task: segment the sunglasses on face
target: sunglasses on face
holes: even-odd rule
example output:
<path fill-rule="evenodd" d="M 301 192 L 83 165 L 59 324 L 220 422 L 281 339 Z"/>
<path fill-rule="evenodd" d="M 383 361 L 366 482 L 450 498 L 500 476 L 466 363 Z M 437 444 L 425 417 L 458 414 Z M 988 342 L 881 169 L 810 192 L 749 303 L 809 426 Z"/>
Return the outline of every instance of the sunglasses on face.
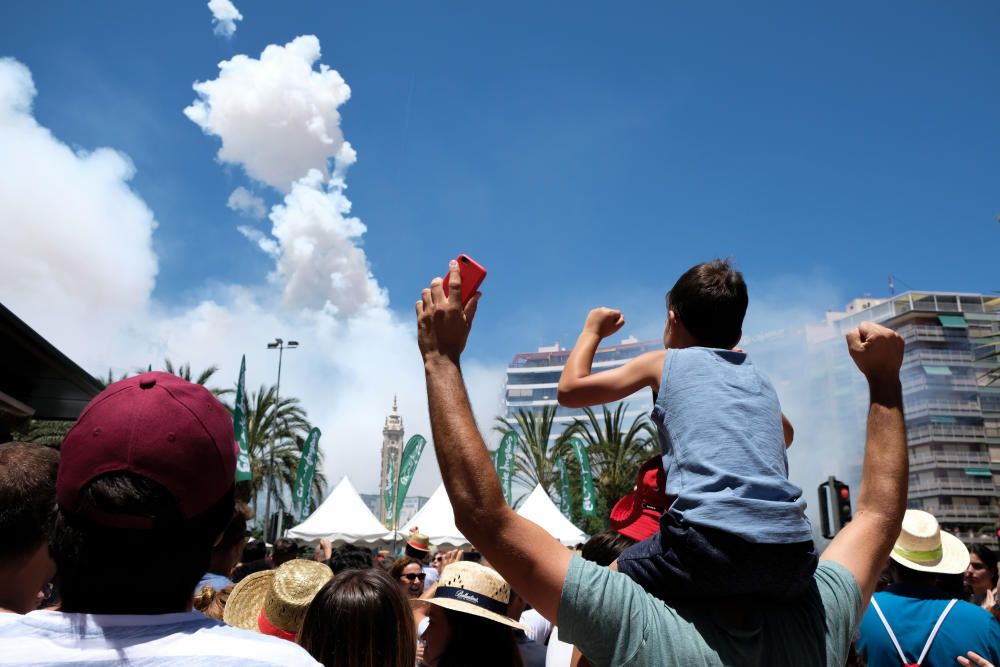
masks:
<path fill-rule="evenodd" d="M 399 576 L 406 579 L 411 582 L 418 580 L 422 582 L 426 579 L 426 573 L 420 572 L 422 573 L 413 573 L 403 574 Z"/>
<path fill-rule="evenodd" d="M 439 562 L 443 560 L 444 559 L 440 556 L 435 556 L 432 558 L 432 562 Z"/>

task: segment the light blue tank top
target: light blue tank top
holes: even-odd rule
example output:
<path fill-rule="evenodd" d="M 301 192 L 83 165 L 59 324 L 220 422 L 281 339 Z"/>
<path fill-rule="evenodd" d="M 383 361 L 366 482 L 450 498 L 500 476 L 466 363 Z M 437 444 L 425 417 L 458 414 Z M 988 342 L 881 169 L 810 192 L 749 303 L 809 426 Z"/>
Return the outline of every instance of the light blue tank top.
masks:
<path fill-rule="evenodd" d="M 788 466 L 778 399 L 771 382 L 752 365 L 747 354 L 725 350 L 697 347 L 667 350 L 660 387 L 651 416 L 657 427 L 666 475 L 666 493 L 677 498 L 668 511 L 678 522 L 718 529 L 756 543 L 792 543 L 812 540 L 811 527 L 805 516 L 806 505 L 800 489 L 788 481 Z"/>

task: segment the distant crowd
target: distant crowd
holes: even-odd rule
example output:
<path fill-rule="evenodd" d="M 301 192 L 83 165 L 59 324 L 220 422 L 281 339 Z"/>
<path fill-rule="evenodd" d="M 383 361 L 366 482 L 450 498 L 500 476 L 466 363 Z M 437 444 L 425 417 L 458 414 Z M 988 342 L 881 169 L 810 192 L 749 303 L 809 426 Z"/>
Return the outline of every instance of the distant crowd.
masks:
<path fill-rule="evenodd" d="M 460 362 L 479 304 L 480 293 L 463 292 L 461 267 L 453 261 L 446 279 L 434 279 L 416 304 L 419 347 L 424 366 L 435 454 L 459 529 L 476 549 L 457 550 L 414 529 L 395 554 L 362 544 L 252 540 L 247 527 L 253 512 L 235 497 L 236 450 L 230 413 L 207 389 L 166 373 L 148 372 L 110 385 L 88 405 L 58 450 L 17 441 L 0 445 L 0 612 L 0 665 L 306 665 L 392 667 L 627 665 L 1000 665 L 1000 607 L 997 554 L 981 544 L 970 548 L 941 528 L 932 513 L 906 508 L 908 462 L 900 380 L 904 341 L 891 330 L 866 322 L 847 334 L 847 350 L 868 383 L 870 404 L 862 476 L 854 517 L 822 552 L 816 548 L 801 489 L 789 482 L 786 450 L 795 438 L 772 384 L 738 347 L 749 297 L 741 274 L 724 260 L 696 265 L 682 275 L 667 295 L 664 348 L 600 373 L 591 367 L 598 344 L 624 326 L 623 313 L 606 307 L 591 311 L 563 371 L 557 394 L 563 406 L 611 403 L 649 386 L 661 452 L 634 471 L 636 487 L 610 510 L 609 528 L 571 551 L 508 506 L 468 402 Z"/>

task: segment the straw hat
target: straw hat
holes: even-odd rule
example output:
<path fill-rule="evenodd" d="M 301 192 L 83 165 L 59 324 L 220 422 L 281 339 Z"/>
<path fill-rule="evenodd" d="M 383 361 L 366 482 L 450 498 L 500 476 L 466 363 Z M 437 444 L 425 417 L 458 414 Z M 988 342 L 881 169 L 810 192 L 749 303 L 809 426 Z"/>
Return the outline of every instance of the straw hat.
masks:
<path fill-rule="evenodd" d="M 430 547 L 429 538 L 427 535 L 417 532 L 412 532 L 408 537 L 406 544 L 412 548 L 421 551 L 430 552 Z"/>
<path fill-rule="evenodd" d="M 459 561 L 445 567 L 439 579 L 434 598 L 425 600 L 411 600 L 412 604 L 430 603 L 448 609 L 480 617 L 515 628 L 525 630 L 525 626 L 507 616 L 507 612 L 511 590 L 509 584 L 494 570 L 477 563 Z"/>
<path fill-rule="evenodd" d="M 253 573 L 235 585 L 226 604 L 223 619 L 227 625 L 293 640 L 300 629 L 305 613 L 316 594 L 333 576 L 332 570 L 325 564 L 301 559 L 295 559 L 286 562 L 276 569 Z"/>
<path fill-rule="evenodd" d="M 927 512 L 909 508 L 905 513 L 900 534 L 890 555 L 893 560 L 906 567 L 917 571 L 947 574 L 959 574 L 965 571 L 970 562 L 970 555 L 966 546 L 956 537 L 940 530 L 938 522 L 934 516 Z"/>

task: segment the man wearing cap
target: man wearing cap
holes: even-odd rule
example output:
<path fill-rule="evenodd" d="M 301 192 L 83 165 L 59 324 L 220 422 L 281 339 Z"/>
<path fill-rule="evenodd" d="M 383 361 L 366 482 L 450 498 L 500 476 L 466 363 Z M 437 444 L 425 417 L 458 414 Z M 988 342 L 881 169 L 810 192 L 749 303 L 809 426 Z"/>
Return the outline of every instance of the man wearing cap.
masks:
<path fill-rule="evenodd" d="M 859 628 L 858 649 L 870 667 L 897 667 L 902 664 L 953 665 L 958 657 L 973 651 L 994 664 L 1000 663 L 1000 626 L 988 612 L 973 604 L 952 598 L 945 591 L 947 579 L 956 584 L 970 562 L 969 551 L 958 538 L 941 530 L 934 516 L 924 511 L 912 509 L 906 511 L 901 531 L 890 555 L 890 566 L 893 582 L 886 590 L 875 594 Z"/>
<path fill-rule="evenodd" d="M 457 262 L 449 265 L 449 296 L 445 296 L 440 277 L 434 280 L 417 301 L 418 342 L 423 358 L 435 452 L 459 530 L 479 548 L 503 577 L 548 619 L 559 624 L 565 640 L 578 646 L 593 665 L 633 664 L 638 665 L 844 665 L 853 636 L 901 525 L 905 507 L 908 467 L 899 373 L 903 356 L 903 338 L 887 328 L 866 322 L 847 334 L 848 352 L 869 383 L 870 405 L 863 473 L 855 517 L 826 548 L 808 591 L 796 602 L 686 601 L 671 607 L 653 596 L 628 577 L 572 555 L 540 527 L 518 515 L 506 504 L 488 453 L 472 413 L 459 364 L 479 302 L 478 292 L 464 305 L 461 299 L 461 278 Z"/>
<path fill-rule="evenodd" d="M 234 481 L 236 454 L 231 415 L 207 389 L 166 373 L 149 372 L 110 385 L 90 402 L 63 441 L 56 485 L 57 512 L 52 548 L 62 600 L 61 611 L 35 611 L 0 627 L 0 664 L 159 665 L 316 665 L 303 649 L 283 640 L 238 630 L 192 611 L 192 591 L 210 563 L 210 552 L 235 514 Z"/>

